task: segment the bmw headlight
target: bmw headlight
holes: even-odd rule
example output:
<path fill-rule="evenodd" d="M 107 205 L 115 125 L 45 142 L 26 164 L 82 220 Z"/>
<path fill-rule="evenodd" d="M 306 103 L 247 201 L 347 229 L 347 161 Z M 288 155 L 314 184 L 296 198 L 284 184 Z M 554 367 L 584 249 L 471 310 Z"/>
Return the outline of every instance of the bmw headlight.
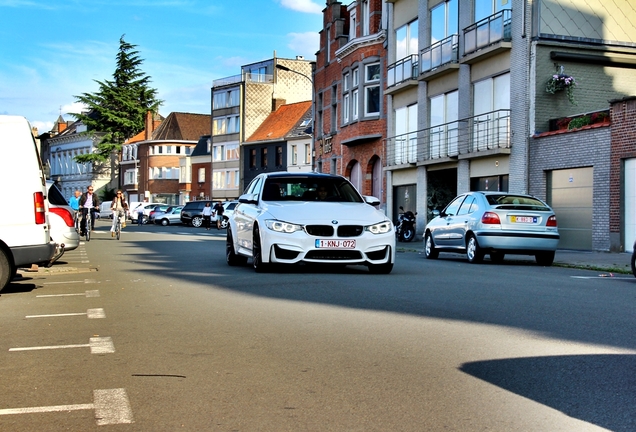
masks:
<path fill-rule="evenodd" d="M 366 225 L 365 230 L 372 233 L 373 234 L 384 234 L 390 232 L 392 229 L 392 224 L 390 221 L 386 220 L 382 222 L 372 225 L 367 226 Z"/>
<path fill-rule="evenodd" d="M 302 225 L 294 224 L 277 220 L 266 220 L 265 222 L 267 227 L 271 230 L 276 232 L 287 233 L 293 233 L 297 231 L 302 231 L 303 229 Z"/>

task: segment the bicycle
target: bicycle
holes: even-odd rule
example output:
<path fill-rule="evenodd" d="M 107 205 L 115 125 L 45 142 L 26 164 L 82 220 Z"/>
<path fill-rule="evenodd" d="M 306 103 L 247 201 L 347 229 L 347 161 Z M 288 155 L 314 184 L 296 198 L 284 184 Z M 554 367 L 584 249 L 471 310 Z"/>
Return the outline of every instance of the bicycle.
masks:
<path fill-rule="evenodd" d="M 117 217 L 116 227 L 115 228 L 115 232 L 117 240 L 120 240 L 121 231 L 122 227 L 122 217 L 124 217 L 124 213 L 122 212 L 118 212 L 117 215 L 113 214 L 113 217 Z"/>
<path fill-rule="evenodd" d="M 90 241 L 91 231 L 92 209 L 87 209 L 86 214 L 83 225 L 84 227 L 84 232 L 86 242 Z"/>

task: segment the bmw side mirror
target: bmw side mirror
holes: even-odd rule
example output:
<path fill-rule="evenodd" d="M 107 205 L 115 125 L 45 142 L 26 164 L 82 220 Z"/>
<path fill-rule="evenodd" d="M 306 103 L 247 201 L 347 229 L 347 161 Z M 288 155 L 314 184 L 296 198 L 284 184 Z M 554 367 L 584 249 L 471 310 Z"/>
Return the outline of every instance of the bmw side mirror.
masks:
<path fill-rule="evenodd" d="M 367 204 L 374 206 L 380 205 L 380 200 L 377 198 L 373 196 L 363 196 L 364 199 Z"/>

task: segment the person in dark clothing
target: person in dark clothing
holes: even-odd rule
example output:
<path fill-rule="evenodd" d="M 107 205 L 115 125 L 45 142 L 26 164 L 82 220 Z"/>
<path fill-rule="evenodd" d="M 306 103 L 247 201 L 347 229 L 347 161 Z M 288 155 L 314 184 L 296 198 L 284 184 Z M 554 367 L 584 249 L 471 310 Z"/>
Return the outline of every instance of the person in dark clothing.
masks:
<path fill-rule="evenodd" d="M 85 219 L 86 221 L 86 216 L 89 210 L 91 211 L 91 231 L 94 231 L 95 218 L 95 214 L 100 204 L 99 199 L 97 195 L 93 193 L 94 189 L 93 186 L 88 186 L 87 192 L 82 195 L 79 201 L 79 207 L 82 213 L 81 230 L 83 231 L 87 229 Z"/>
<path fill-rule="evenodd" d="M 216 214 L 216 218 L 217 230 L 221 230 L 221 223 L 223 218 L 224 208 L 223 204 L 220 201 L 215 204 L 214 210 Z"/>

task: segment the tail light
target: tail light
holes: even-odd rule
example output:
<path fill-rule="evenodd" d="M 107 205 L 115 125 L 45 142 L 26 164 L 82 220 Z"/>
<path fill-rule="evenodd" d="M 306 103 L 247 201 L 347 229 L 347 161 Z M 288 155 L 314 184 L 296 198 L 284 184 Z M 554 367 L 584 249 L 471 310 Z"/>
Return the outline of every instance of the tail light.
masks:
<path fill-rule="evenodd" d="M 44 199 L 44 194 L 41 192 L 34 192 L 34 206 L 35 222 L 37 225 L 46 224 L 46 211 Z"/>
<path fill-rule="evenodd" d="M 499 224 L 501 223 L 498 214 L 497 214 L 493 212 L 485 212 L 482 217 L 481 219 L 481 223 L 486 224 Z"/>
<path fill-rule="evenodd" d="M 52 207 L 51 209 L 50 207 L 50 212 L 60 216 L 68 227 L 74 227 L 74 222 L 73 218 L 71 214 L 67 209 L 63 208 L 56 207 Z"/>
<path fill-rule="evenodd" d="M 553 216 L 550 216 L 546 224 L 547 227 L 557 227 L 557 220 L 555 215 L 551 215 Z"/>

